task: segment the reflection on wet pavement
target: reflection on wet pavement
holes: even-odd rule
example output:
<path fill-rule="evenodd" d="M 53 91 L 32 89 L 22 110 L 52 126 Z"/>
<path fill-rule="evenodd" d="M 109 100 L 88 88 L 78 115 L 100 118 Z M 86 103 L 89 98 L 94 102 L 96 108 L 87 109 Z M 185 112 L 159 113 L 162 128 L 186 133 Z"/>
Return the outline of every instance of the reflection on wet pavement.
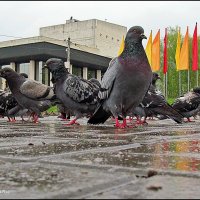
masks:
<path fill-rule="evenodd" d="M 79 173 L 81 166 L 85 166 L 89 167 L 84 176 L 90 178 L 86 176 L 90 173 L 89 168 L 91 168 L 94 172 L 91 184 L 94 185 L 95 177 L 102 181 L 99 188 L 105 188 L 103 180 L 106 180 L 110 186 L 109 178 L 105 179 L 111 173 L 111 179 L 119 178 L 120 185 L 125 183 L 120 179 L 121 175 L 118 177 L 108 171 L 102 172 L 101 167 L 107 167 L 111 169 L 117 168 L 146 170 L 151 169 L 157 170 L 161 172 L 172 172 L 176 173 L 181 172 L 185 174 L 193 173 L 200 176 L 200 134 L 199 130 L 200 120 L 192 124 L 174 124 L 171 120 L 155 121 L 151 121 L 148 126 L 125 129 L 117 129 L 113 127 L 114 124 L 112 120 L 103 125 L 93 126 L 86 123 L 87 119 L 82 119 L 80 127 L 76 125 L 69 127 L 65 126 L 64 122 L 60 121 L 55 117 L 41 119 L 41 123 L 37 124 L 17 122 L 18 123 L 8 123 L 0 119 L 0 188 L 9 188 L 14 191 L 18 191 L 18 187 L 23 193 L 25 198 L 27 194 L 27 188 L 31 188 L 33 192 L 37 190 L 39 195 L 46 195 L 47 190 L 51 192 L 53 197 L 60 189 L 71 195 L 77 195 L 77 188 L 71 188 L 70 193 L 65 187 L 66 182 L 72 186 L 74 174 L 70 179 L 68 168 L 73 165 L 78 167 L 73 167 Z M 90 190 L 83 190 L 79 188 L 80 195 L 90 194 Z M 97 175 L 95 172 L 97 166 L 99 166 Z M 130 175 L 123 172 L 125 176 L 130 177 Z M 68 174 L 65 178 L 61 174 Z M 102 173 L 102 179 L 98 176 Z M 57 161 L 57 166 L 53 164 Z M 48 169 L 44 167 L 48 164 Z M 76 180 L 79 181 L 77 175 Z M 69 178 L 68 182 L 65 181 Z"/>

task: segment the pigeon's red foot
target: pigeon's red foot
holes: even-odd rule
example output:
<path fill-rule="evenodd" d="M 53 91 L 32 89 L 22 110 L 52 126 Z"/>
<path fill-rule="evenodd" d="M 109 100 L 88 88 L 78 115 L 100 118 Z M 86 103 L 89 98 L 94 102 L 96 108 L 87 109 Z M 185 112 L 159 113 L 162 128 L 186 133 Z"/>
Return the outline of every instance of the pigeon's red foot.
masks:
<path fill-rule="evenodd" d="M 144 121 L 140 120 L 138 121 L 137 119 L 136 124 L 139 125 L 147 125 L 149 124 L 145 121 L 147 120 L 142 120 Z"/>
<path fill-rule="evenodd" d="M 8 122 L 12 122 L 10 123 L 16 122 L 15 118 L 12 118 L 8 117 Z"/>
<path fill-rule="evenodd" d="M 116 121 L 115 127 L 118 128 L 124 129 L 125 128 L 132 128 L 136 126 L 133 125 L 127 125 L 127 123 L 126 119 L 123 119 L 123 123 L 121 124 L 120 125 L 118 118 L 115 118 L 115 123 Z"/>
<path fill-rule="evenodd" d="M 186 121 L 183 122 L 187 123 L 194 122 L 196 121 L 193 121 L 189 118 L 188 117 Z"/>
<path fill-rule="evenodd" d="M 39 123 L 38 118 L 39 118 L 37 114 L 35 112 L 33 115 L 33 123 Z"/>
<path fill-rule="evenodd" d="M 67 126 L 76 124 L 77 125 L 81 125 L 75 121 L 78 120 L 76 118 L 72 120 L 67 124 L 64 124 Z"/>

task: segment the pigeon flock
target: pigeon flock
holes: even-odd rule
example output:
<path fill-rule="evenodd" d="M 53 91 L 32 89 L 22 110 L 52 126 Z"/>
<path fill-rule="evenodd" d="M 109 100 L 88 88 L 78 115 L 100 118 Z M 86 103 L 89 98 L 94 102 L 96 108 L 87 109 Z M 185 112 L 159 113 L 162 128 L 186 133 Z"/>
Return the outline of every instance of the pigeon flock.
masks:
<path fill-rule="evenodd" d="M 115 121 L 115 128 L 121 128 L 134 127 L 138 124 L 147 124 L 147 117 L 155 117 L 161 120 L 169 118 L 178 123 L 183 123 L 185 117 L 189 123 L 191 121 L 190 117 L 198 114 L 200 110 L 200 88 L 196 88 L 182 96 L 176 99 L 172 106 L 168 103 L 161 91 L 157 90 L 156 83 L 160 78 L 158 74 L 152 72 L 149 62 L 142 44 L 142 40 L 146 39 L 143 28 L 139 26 L 134 26 L 129 29 L 125 38 L 125 43 L 123 52 L 119 56 L 112 59 L 100 83 L 95 77 L 87 80 L 75 75 L 69 73 L 62 60 L 58 58 L 51 58 L 47 60 L 44 67 L 51 71 L 53 87 L 48 86 L 34 80 L 29 79 L 27 74 L 23 73 L 18 73 L 12 69 L 7 67 L 0 70 L 0 77 L 6 79 L 8 87 L 4 90 L 0 90 L 0 117 L 7 117 L 9 122 L 15 122 L 15 117 L 20 115 L 23 121 L 24 115 L 28 116 L 34 123 L 38 123 L 38 119 L 43 116 L 41 114 L 52 106 L 57 105 L 60 114 L 59 118 L 63 120 L 72 120 L 65 125 L 69 126 L 75 124 L 79 124 L 77 120 L 83 117 L 88 117 L 87 124 L 104 124 L 111 116 Z M 131 123 L 128 126 L 127 118 L 128 116 Z M 133 118 L 136 118 L 136 122 L 132 123 Z"/>

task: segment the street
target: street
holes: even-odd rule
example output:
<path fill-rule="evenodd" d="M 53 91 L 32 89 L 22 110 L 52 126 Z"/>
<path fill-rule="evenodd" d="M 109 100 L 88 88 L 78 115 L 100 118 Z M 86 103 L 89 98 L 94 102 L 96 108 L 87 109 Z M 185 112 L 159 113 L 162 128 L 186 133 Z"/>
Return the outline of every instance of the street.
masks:
<path fill-rule="evenodd" d="M 0 119 L 0 199 L 7 199 L 26 198 L 59 199 L 68 198 L 91 199 L 160 199 L 166 198 L 177 199 L 186 198 L 195 199 L 200 197 L 200 154 L 200 133 L 199 129 L 200 123 L 200 119 L 197 119 L 190 123 L 178 124 L 169 119 L 165 120 L 146 120 L 149 124 L 142 127 L 122 129 L 118 129 L 114 128 L 114 121 L 110 118 L 105 124 L 97 125 L 87 125 L 87 118 L 77 120 L 82 125 L 76 125 L 69 127 L 63 125 L 68 122 L 62 121 L 55 116 L 41 118 L 39 124 L 35 124 L 28 122 L 22 122 L 19 117 L 16 123 L 8 123 L 6 118 Z"/>

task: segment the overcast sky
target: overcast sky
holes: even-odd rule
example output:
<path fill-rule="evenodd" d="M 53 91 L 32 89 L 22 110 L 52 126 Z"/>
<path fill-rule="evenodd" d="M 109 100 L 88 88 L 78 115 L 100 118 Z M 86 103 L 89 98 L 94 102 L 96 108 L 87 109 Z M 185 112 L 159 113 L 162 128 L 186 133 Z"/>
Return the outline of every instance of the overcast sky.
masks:
<path fill-rule="evenodd" d="M 39 28 L 41 27 L 59 24 L 63 24 L 72 16 L 76 19 L 81 20 L 96 19 L 103 20 L 125 26 L 128 28 L 135 25 L 139 25 L 143 27 L 147 37 L 149 38 L 150 30 L 153 30 L 153 38 L 159 29 L 161 29 L 161 37 L 164 38 L 164 28 L 170 26 L 174 27 L 178 25 L 181 27 L 181 34 L 185 36 L 186 27 L 189 26 L 189 32 L 192 36 L 196 21 L 199 28 L 200 22 L 200 2 L 196 1 L 14 1 L 10 2 L 4 1 L 0 1 L 0 41 L 10 40 L 15 38 L 7 36 L 24 37 L 30 37 L 39 35 Z M 6 35 L 6 37 L 1 35 Z"/>

